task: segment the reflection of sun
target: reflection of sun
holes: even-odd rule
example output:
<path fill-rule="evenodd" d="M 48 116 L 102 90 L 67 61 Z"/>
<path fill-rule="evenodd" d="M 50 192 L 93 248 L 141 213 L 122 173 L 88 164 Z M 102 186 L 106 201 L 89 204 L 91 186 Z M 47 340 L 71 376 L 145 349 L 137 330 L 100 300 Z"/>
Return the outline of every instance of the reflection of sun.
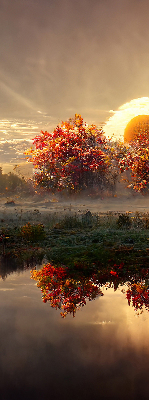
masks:
<path fill-rule="evenodd" d="M 114 135 L 114 138 L 117 139 L 124 140 L 124 132 L 127 125 L 134 117 L 144 115 L 149 115 L 149 97 L 143 97 L 141 98 L 135 99 L 130 101 L 130 102 L 124 104 L 120 107 L 119 107 L 118 111 L 110 111 L 114 113 L 113 114 L 106 123 L 104 127 L 104 130 L 107 137 L 109 136 L 110 137 Z"/>

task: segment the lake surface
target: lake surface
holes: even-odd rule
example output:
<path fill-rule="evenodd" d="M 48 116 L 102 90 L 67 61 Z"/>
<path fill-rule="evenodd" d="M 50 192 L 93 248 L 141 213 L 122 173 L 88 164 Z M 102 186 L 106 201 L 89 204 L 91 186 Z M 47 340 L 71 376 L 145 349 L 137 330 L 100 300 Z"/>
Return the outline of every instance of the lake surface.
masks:
<path fill-rule="evenodd" d="M 0 279 L 0 388 L 1 400 L 10 400 L 50 399 L 73 400 L 79 399 L 83 400 L 87 399 L 149 399 L 149 314 L 146 309 L 139 317 L 133 307 L 129 306 L 125 294 L 121 292 L 121 287 L 114 292 L 114 288 L 103 289 L 104 296 L 97 297 L 94 301 L 87 301 L 86 305 L 76 312 L 75 319 L 72 314 L 63 319 L 60 315 L 60 311 L 50 307 L 50 303 L 43 304 L 41 297 L 41 292 L 35 281 L 30 279 L 30 270 L 14 272 L 7 276 L 5 280 Z"/>

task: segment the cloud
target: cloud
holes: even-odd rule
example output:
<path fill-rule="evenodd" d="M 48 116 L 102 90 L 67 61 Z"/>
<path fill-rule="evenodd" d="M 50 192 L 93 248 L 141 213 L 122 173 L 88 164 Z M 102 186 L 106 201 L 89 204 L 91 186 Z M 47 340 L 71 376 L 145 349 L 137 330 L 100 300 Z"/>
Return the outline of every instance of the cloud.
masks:
<path fill-rule="evenodd" d="M 124 140 L 123 139 L 124 135 L 124 131 L 129 121 L 133 118 L 138 115 L 149 115 L 149 97 L 144 97 L 140 98 L 134 99 L 120 106 L 109 119 L 106 123 L 104 127 L 104 130 L 107 136 L 112 136 L 114 132 L 115 138 L 116 138 Z"/>

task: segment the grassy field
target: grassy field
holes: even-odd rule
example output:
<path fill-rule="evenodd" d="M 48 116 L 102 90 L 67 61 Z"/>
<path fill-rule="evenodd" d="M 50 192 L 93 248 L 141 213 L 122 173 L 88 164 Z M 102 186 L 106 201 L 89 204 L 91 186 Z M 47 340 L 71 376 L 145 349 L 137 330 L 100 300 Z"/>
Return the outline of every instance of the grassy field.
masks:
<path fill-rule="evenodd" d="M 39 217 L 39 211 L 35 209 L 34 214 L 36 214 L 33 221 L 23 224 L 23 221 L 13 224 L 5 221 L 1 221 L 1 240 L 0 245 L 1 261 L 7 260 L 21 264 L 40 264 L 43 262 L 50 262 L 56 265 L 63 265 L 67 266 L 71 269 L 78 268 L 85 268 L 89 269 L 96 268 L 103 268 L 124 262 L 127 268 L 137 268 L 148 267 L 149 263 L 149 213 L 133 212 L 122 213 L 118 212 L 96 213 L 92 213 L 88 210 L 77 214 L 72 212 L 63 214 L 57 213 L 47 214 L 47 218 L 44 217 L 44 225 Z"/>

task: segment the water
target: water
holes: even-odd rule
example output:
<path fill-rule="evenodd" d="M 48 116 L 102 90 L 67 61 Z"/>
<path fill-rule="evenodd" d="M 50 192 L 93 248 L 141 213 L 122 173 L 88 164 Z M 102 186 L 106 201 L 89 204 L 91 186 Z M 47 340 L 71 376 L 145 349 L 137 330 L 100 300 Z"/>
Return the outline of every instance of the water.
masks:
<path fill-rule="evenodd" d="M 148 377 L 149 373 L 149 342 L 148 338 L 149 326 L 149 314 L 146 310 L 138 316 L 133 307 L 129 306 L 125 294 L 121 292 L 121 287 L 114 292 L 114 288 L 103 289 L 104 296 L 98 296 L 96 300 L 90 301 L 76 313 L 75 318 L 68 314 L 64 320 L 60 315 L 60 311 L 50 307 L 49 303 L 44 304 L 41 299 L 41 293 L 34 280 L 30 280 L 30 270 L 12 272 L 5 280 L 0 279 L 0 391 L 2 400 L 9 400 L 52 399 L 56 400 L 79 399 L 83 400 L 94 399 L 148 399 L 149 387 Z"/>

